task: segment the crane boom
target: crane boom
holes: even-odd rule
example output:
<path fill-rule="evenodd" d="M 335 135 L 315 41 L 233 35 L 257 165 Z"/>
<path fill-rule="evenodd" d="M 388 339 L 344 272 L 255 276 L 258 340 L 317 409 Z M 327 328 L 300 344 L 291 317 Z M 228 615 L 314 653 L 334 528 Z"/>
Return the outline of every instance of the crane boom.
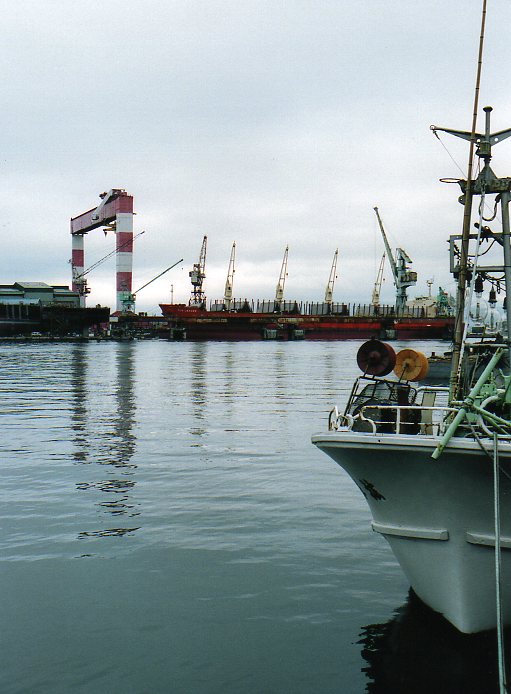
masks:
<path fill-rule="evenodd" d="M 389 260 L 394 278 L 398 277 L 397 276 L 397 267 L 389 244 L 387 238 L 383 225 L 382 221 L 380 217 L 378 207 L 375 206 L 374 209 L 378 222 L 381 233 L 383 238 L 384 244 Z"/>
<path fill-rule="evenodd" d="M 141 287 L 135 292 L 133 293 L 133 297 L 135 297 L 137 293 L 138 293 L 149 285 L 156 280 L 178 265 L 179 263 L 183 262 L 183 259 L 180 259 L 172 265 L 164 270 Z"/>
<path fill-rule="evenodd" d="M 189 305 L 201 306 L 205 304 L 206 298 L 203 288 L 203 282 L 205 278 L 205 268 L 207 244 L 207 236 L 204 235 L 198 263 L 194 264 L 192 269 L 189 273 L 192 286 L 192 290 Z"/>
<path fill-rule="evenodd" d="M 392 271 L 396 288 L 396 311 L 399 312 L 405 310 L 407 299 L 407 288 L 417 283 L 417 273 L 410 270 L 411 260 L 404 250 L 399 247 L 396 251 L 396 259 L 392 254 L 379 213 L 378 208 L 374 207 L 377 218 Z"/>
<path fill-rule="evenodd" d="M 334 254 L 328 282 L 326 287 L 325 294 L 325 303 L 331 304 L 333 299 L 333 293 L 336 277 L 337 279 L 336 271 L 338 255 L 338 249 L 336 249 Z"/>
<path fill-rule="evenodd" d="M 123 301 L 123 310 L 126 312 L 130 311 L 134 311 L 135 303 L 137 294 L 144 289 L 153 282 L 162 276 L 175 267 L 180 263 L 184 261 L 181 259 L 163 271 L 146 283 L 135 292 L 129 294 Z"/>
<path fill-rule="evenodd" d="M 93 270 L 100 266 L 104 262 L 111 257 L 122 251 L 122 249 L 131 244 L 134 240 L 146 232 L 143 230 L 135 235 L 133 238 L 126 241 L 120 245 L 120 246 L 101 258 L 85 270 L 79 274 L 74 275 L 74 279 L 78 280 L 84 277 Z"/>
<path fill-rule="evenodd" d="M 224 304 L 226 310 L 230 310 L 232 298 L 233 291 L 233 287 L 235 256 L 236 243 L 233 242 L 227 276 L 224 293 Z"/>
<path fill-rule="evenodd" d="M 372 305 L 376 307 L 380 307 L 380 293 L 383 280 L 384 262 L 385 264 L 386 253 L 384 252 L 381 259 L 380 264 L 372 294 Z"/>
<path fill-rule="evenodd" d="M 288 253 L 288 246 L 286 246 L 280 273 L 279 279 L 276 287 L 275 302 L 280 304 L 284 299 L 284 292 L 285 282 L 287 275 Z"/>

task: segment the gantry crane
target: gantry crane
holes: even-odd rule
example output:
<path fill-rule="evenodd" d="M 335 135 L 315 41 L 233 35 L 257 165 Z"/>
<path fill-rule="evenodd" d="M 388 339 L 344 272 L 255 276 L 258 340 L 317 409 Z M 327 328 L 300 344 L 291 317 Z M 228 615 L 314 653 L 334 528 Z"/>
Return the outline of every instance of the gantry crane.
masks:
<path fill-rule="evenodd" d="M 106 227 L 114 230 L 116 238 L 116 311 L 122 311 L 124 300 L 132 288 L 133 242 L 133 196 L 129 195 L 122 189 L 112 189 L 99 195 L 101 202 L 93 208 L 69 220 L 72 239 L 72 256 L 71 260 L 73 284 L 73 290 L 78 292 L 80 296 L 80 306 L 85 307 L 87 284 L 83 278 L 85 270 L 84 259 L 84 237 L 91 231 L 100 227 Z M 75 281 L 76 276 L 82 278 Z"/>
<path fill-rule="evenodd" d="M 189 302 L 189 306 L 205 306 L 206 298 L 203 288 L 203 282 L 205 278 L 205 267 L 207 243 L 207 236 L 204 236 L 202 244 L 198 263 L 193 264 L 193 269 L 188 273 L 191 280 L 192 288 L 191 296 Z"/>
<path fill-rule="evenodd" d="M 284 299 L 284 295 L 285 281 L 287 276 L 288 250 L 288 246 L 286 246 L 285 250 L 282 264 L 279 279 L 276 287 L 276 291 L 275 298 L 276 308 L 280 307 L 280 305 Z"/>
<path fill-rule="evenodd" d="M 334 254 L 328 282 L 326 287 L 325 294 L 325 303 L 331 305 L 333 300 L 333 293 L 335 282 L 337 278 L 336 270 L 337 264 L 338 253 L 338 249 L 336 249 Z"/>
<path fill-rule="evenodd" d="M 146 232 L 143 230 L 135 235 L 130 239 L 122 243 L 114 250 L 110 252 L 91 265 L 91 266 L 81 272 L 78 272 L 71 259 L 72 268 L 73 284 L 80 287 L 79 292 L 81 294 L 89 294 L 90 290 L 87 285 L 87 281 L 86 276 L 92 271 L 101 265 L 107 260 L 129 246 L 131 246 L 134 240 Z M 106 235 L 107 231 L 111 230 L 115 231 L 115 227 L 111 225 L 106 225 L 104 230 Z M 123 305 L 126 299 L 127 298 L 123 297 Z"/>
<path fill-rule="evenodd" d="M 224 293 L 224 305 L 226 310 L 230 310 L 231 306 L 232 297 L 233 291 L 233 287 L 235 256 L 236 243 L 233 242 L 227 276 Z"/>
<path fill-rule="evenodd" d="M 380 293 L 383 280 L 383 276 L 386 253 L 384 252 L 381 259 L 377 275 L 372 294 L 372 305 L 377 308 L 380 306 Z"/>
<path fill-rule="evenodd" d="M 162 276 L 182 262 L 184 261 L 181 259 L 163 271 L 146 283 L 135 292 L 129 294 L 123 301 L 123 313 L 134 312 L 135 308 L 136 295 L 145 288 L 153 282 Z"/>
<path fill-rule="evenodd" d="M 395 303 L 396 312 L 401 312 L 405 309 L 407 300 L 407 287 L 417 284 L 417 273 L 410 270 L 411 260 L 403 249 L 397 247 L 395 260 L 390 248 L 379 213 L 378 208 L 374 207 L 377 218 L 392 271 L 396 288 L 396 305 Z"/>

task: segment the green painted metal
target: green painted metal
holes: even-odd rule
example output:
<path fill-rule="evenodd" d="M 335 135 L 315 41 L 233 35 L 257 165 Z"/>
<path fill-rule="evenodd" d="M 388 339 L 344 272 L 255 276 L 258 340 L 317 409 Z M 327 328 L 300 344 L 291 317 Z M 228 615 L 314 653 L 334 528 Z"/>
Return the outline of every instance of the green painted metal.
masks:
<path fill-rule="evenodd" d="M 488 364 L 467 397 L 464 399 L 463 403 L 432 455 L 432 459 L 438 459 L 449 442 L 454 435 L 458 427 L 466 416 L 468 411 L 472 410 L 475 401 L 481 389 L 485 384 L 504 353 L 504 348 L 499 348 L 492 357 Z"/>

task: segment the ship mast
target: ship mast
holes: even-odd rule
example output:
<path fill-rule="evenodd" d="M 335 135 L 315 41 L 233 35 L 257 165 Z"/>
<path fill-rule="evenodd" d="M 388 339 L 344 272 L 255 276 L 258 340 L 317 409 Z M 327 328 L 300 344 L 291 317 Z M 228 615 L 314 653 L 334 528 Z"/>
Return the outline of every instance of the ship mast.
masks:
<path fill-rule="evenodd" d="M 333 300 L 333 293 L 336 277 L 337 279 L 336 271 L 338 255 L 338 249 L 336 249 L 334 254 L 328 282 L 326 287 L 325 294 L 325 303 L 331 305 Z"/>
<path fill-rule="evenodd" d="M 285 281 L 287 276 L 288 252 L 288 246 L 286 246 L 285 250 L 282 264 L 279 279 L 276 288 L 275 303 L 279 305 L 283 302 L 284 298 L 284 293 Z"/>
<path fill-rule="evenodd" d="M 510 363 L 511 365 L 511 342 L 509 338 L 511 323 L 511 237 L 509 211 L 509 203 L 511 199 L 511 178 L 497 178 L 489 165 L 492 157 L 491 147 L 511 136 L 511 128 L 494 133 L 490 133 L 490 117 L 493 108 L 488 106 L 483 109 L 486 115 L 484 133 L 460 131 L 430 126 L 434 132 L 441 131 L 470 141 L 472 150 L 473 143 L 477 144 L 476 154 L 485 164 L 475 180 L 458 180 L 463 194 L 460 199 L 465 209 L 463 230 L 461 236 L 451 237 L 451 247 L 455 239 L 461 239 L 461 249 L 458 273 L 458 300 L 455 330 L 455 339 L 456 355 L 453 348 L 453 372 L 451 376 L 451 398 L 460 398 L 460 374 L 461 358 L 466 329 L 465 312 L 465 297 L 469 267 L 469 244 L 471 239 L 480 239 L 482 224 L 480 220 L 478 234 L 470 234 L 470 216 L 466 222 L 467 207 L 471 207 L 471 202 L 474 195 L 480 195 L 483 199 L 486 194 L 496 194 L 496 203 L 500 202 L 502 226 L 502 233 L 498 234 L 485 229 L 503 249 L 504 265 L 483 266 L 477 262 L 476 272 L 503 272 L 505 280 L 506 296 L 506 313 L 508 329 L 507 343 Z M 482 203 L 480 207 L 482 221 Z"/>
<path fill-rule="evenodd" d="M 466 186 L 463 199 L 464 210 L 461 245 L 460 268 L 457 287 L 455 324 L 451 368 L 450 391 L 450 399 L 460 398 L 462 352 L 464 337 L 466 331 L 465 310 L 465 303 L 468 274 L 468 257 L 470 234 L 470 226 L 473 194 L 472 187 L 472 177 L 474 154 L 474 147 L 476 139 L 477 116 L 484 41 L 486 14 L 486 0 L 483 0 L 478 56 L 478 62 L 474 95 L 472 125 L 470 133 L 464 133 L 464 138 L 470 141 Z M 430 126 L 434 133 L 440 129 Z M 460 136 L 459 132 L 447 131 Z"/>
<path fill-rule="evenodd" d="M 230 310 L 233 292 L 233 283 L 235 268 L 234 270 L 236 242 L 233 242 L 227 276 L 224 293 L 224 305 L 226 310 Z"/>

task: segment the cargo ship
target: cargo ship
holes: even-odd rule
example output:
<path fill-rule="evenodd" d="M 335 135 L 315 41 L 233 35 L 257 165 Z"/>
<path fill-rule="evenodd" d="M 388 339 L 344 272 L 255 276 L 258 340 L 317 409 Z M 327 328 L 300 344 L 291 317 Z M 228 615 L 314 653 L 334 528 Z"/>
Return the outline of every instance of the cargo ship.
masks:
<path fill-rule="evenodd" d="M 440 288 L 436 297 L 431 296 L 432 280 L 428 281 L 430 295 L 407 301 L 406 290 L 417 282 L 417 274 L 410 270 L 411 258 L 401 249 L 392 254 L 377 208 L 374 208 L 379 222 L 386 249 L 381 261 L 370 304 L 335 303 L 333 299 L 334 282 L 336 278 L 338 250 L 335 251 L 323 302 L 291 301 L 284 299 L 289 247 L 286 246 L 274 300 L 254 301 L 233 299 L 234 264 L 236 243 L 232 247 L 223 299 L 211 302 L 207 309 L 204 288 L 207 236 L 204 236 L 198 261 L 189 273 L 192 291 L 188 305 L 180 303 L 160 304 L 161 312 L 168 322 L 168 334 L 171 339 L 214 340 L 235 340 L 366 339 L 372 338 L 405 340 L 450 339 L 454 324 L 453 311 L 447 293 Z M 380 306 L 380 292 L 386 253 L 388 255 L 396 288 L 396 303 L 392 306 Z"/>
<path fill-rule="evenodd" d="M 168 331 L 170 339 L 213 340 L 254 340 L 263 339 L 272 340 L 329 339 L 340 340 L 377 338 L 394 340 L 451 339 L 454 322 L 453 317 L 447 314 L 428 315 L 428 311 L 423 307 L 410 307 L 397 314 L 394 306 L 380 306 L 353 304 L 332 304 L 301 302 L 286 302 L 281 305 L 271 301 L 235 302 L 227 309 L 224 304 L 214 303 L 208 309 L 203 306 L 180 304 L 160 304 L 161 310 L 169 325 Z"/>

